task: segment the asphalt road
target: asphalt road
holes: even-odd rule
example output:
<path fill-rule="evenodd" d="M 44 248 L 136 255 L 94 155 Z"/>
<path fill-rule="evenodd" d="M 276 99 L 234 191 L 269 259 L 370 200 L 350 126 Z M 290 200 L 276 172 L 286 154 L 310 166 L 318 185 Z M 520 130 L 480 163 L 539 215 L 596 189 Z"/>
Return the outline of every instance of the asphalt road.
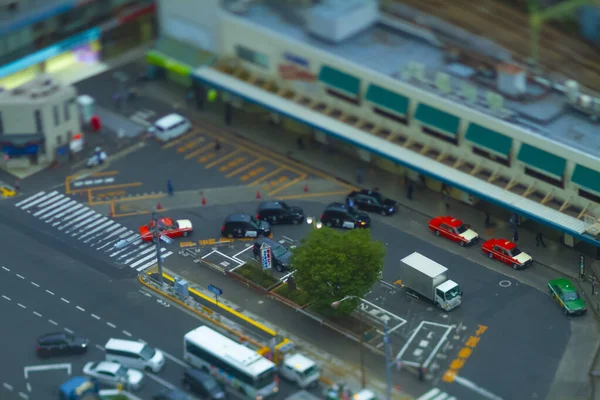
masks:
<path fill-rule="evenodd" d="M 205 323 L 173 307 L 167 307 L 154 296 L 141 291 L 137 279 L 125 279 L 117 280 L 93 267 L 69 256 L 69 251 L 52 243 L 48 244 L 3 225 L 2 234 L 3 261 L 1 271 L 0 294 L 5 296 L 0 303 L 5 316 L 13 323 L 7 324 L 2 328 L 12 346 L 5 346 L 0 370 L 15 393 L 19 391 L 28 394 L 23 372 L 25 366 L 71 362 L 73 374 L 80 373 L 85 361 L 103 359 L 100 348 L 110 337 L 131 338 L 145 341 L 168 353 L 166 368 L 155 377 L 147 374 L 147 383 L 140 397 L 147 398 L 165 386 L 179 384 L 185 365 L 180 359 L 183 353 L 182 338 L 185 333 Z M 52 360 L 36 360 L 34 353 L 35 339 L 42 333 L 67 329 L 91 338 L 90 352 L 86 356 Z M 31 382 L 31 399 L 47 399 L 50 391 L 55 394 L 56 387 L 65 380 L 54 373 L 39 372 Z M 281 389 L 281 399 L 292 393 L 297 389 L 284 382 Z"/>

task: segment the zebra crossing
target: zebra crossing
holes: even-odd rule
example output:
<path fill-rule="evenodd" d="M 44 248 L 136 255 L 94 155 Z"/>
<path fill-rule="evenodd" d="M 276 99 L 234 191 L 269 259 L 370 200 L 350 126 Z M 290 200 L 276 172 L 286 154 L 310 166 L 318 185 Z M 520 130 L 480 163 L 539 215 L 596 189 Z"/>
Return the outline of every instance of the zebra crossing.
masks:
<path fill-rule="evenodd" d="M 42 221 L 62 234 L 74 239 L 107 256 L 109 260 L 121 266 L 125 265 L 139 272 L 143 271 L 157 264 L 156 248 L 154 244 L 143 242 L 137 233 L 75 200 L 57 191 L 47 193 L 42 191 L 19 202 L 15 206 L 35 218 Z M 159 250 L 163 260 L 174 253 L 163 247 Z M 116 247 L 117 242 L 127 241 L 128 245 L 124 247 Z"/>
<path fill-rule="evenodd" d="M 457 400 L 456 397 L 451 396 L 445 392 L 443 392 L 439 389 L 437 388 L 433 388 L 427 392 L 416 399 L 417 400 Z"/>

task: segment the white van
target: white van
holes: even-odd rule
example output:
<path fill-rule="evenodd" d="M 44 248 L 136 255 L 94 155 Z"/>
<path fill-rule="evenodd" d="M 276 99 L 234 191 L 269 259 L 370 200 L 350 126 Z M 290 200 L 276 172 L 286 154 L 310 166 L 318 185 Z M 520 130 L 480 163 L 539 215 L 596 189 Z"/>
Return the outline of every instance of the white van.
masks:
<path fill-rule="evenodd" d="M 160 351 L 147 344 L 136 341 L 117 339 L 112 338 L 105 344 L 106 360 L 109 361 L 117 362 L 126 367 L 136 369 L 145 370 L 151 370 L 156 373 L 161 370 L 165 363 L 165 359 L 164 354 Z"/>
<path fill-rule="evenodd" d="M 149 128 L 149 132 L 155 135 L 157 139 L 163 142 L 166 142 L 179 136 L 185 133 L 191 129 L 191 122 L 186 118 L 178 114 L 173 113 L 161 118 L 157 121 Z"/>

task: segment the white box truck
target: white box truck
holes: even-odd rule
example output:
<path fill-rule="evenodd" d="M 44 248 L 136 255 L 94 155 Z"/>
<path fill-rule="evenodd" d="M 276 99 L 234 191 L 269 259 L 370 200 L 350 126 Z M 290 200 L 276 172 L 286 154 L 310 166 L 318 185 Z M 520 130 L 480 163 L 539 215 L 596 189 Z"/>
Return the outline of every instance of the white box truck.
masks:
<path fill-rule="evenodd" d="M 402 259 L 401 276 L 402 286 L 406 288 L 409 292 L 413 292 L 432 301 L 440 308 L 446 311 L 449 311 L 459 306 L 462 301 L 462 294 L 458 284 L 448 278 L 448 270 L 447 268 L 415 251 L 414 253 Z"/>

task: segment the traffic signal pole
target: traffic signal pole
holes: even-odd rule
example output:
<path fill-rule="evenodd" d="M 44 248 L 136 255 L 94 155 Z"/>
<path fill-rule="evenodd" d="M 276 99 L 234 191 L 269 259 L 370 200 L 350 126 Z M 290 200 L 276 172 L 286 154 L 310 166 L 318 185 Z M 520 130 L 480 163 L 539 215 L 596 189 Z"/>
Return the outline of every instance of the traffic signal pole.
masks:
<path fill-rule="evenodd" d="M 164 284 L 161 251 L 160 252 L 161 242 L 160 244 L 161 239 L 160 236 L 161 236 L 158 224 L 159 224 L 159 220 L 157 212 L 153 210 L 152 217 L 152 233 L 154 244 L 155 244 L 157 260 L 159 279 L 160 288 L 163 289 Z"/>

